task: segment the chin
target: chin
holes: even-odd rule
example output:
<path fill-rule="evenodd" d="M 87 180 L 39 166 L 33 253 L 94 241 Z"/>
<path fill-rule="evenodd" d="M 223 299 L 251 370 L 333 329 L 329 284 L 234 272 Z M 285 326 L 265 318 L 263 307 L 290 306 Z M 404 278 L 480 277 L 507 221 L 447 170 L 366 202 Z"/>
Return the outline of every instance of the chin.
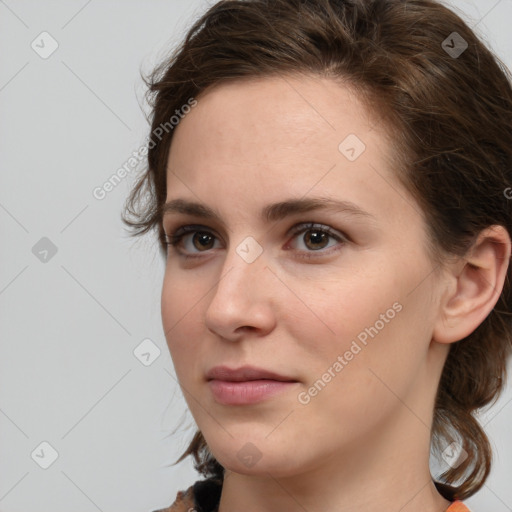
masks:
<path fill-rule="evenodd" d="M 281 445 L 282 448 L 268 446 L 268 441 L 265 447 L 261 447 L 262 443 L 255 441 L 248 437 L 247 441 L 240 443 L 231 441 L 230 445 L 221 449 L 211 450 L 217 461 L 227 470 L 234 472 L 238 474 L 247 475 L 268 477 L 270 473 L 274 477 L 286 477 L 291 476 L 297 473 L 297 467 L 301 465 L 296 461 L 290 459 L 290 451 Z"/>

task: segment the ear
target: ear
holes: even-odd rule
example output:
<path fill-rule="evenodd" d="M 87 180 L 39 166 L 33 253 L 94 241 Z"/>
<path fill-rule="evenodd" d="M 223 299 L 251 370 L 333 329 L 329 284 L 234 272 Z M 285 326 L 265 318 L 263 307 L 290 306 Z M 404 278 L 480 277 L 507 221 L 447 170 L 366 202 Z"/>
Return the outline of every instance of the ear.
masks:
<path fill-rule="evenodd" d="M 440 343 L 450 343 L 461 340 L 473 332 L 485 319 L 490 313 L 500 297 L 506 277 L 511 255 L 511 242 L 509 234 L 503 226 L 495 225 L 487 228 L 480 233 L 476 241 L 465 256 L 449 267 L 446 284 L 446 290 L 442 298 L 440 305 L 439 315 L 434 328 L 432 339 Z"/>

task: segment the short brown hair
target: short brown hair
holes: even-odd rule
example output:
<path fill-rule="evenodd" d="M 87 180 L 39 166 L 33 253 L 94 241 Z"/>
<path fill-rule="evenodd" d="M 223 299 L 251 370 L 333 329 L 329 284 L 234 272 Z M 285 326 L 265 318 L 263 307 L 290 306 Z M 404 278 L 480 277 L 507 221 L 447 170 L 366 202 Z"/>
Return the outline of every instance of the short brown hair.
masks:
<path fill-rule="evenodd" d="M 211 86 L 232 80 L 287 74 L 310 74 L 342 80 L 356 87 L 379 112 L 393 134 L 398 175 L 424 212 L 434 253 L 463 256 L 482 229 L 497 224 L 512 232 L 511 202 L 504 192 L 512 182 L 512 92 L 509 72 L 458 15 L 434 0 L 223 0 L 212 6 L 190 29 L 182 45 L 152 73 L 147 81 L 152 109 L 152 132 L 167 123 L 176 110 Z M 444 472 L 436 486 L 446 499 L 466 499 L 482 487 L 490 471 L 492 453 L 487 436 L 474 415 L 477 410 L 497 399 L 505 383 L 507 359 L 512 351 L 511 323 L 512 297 L 509 266 L 504 288 L 494 309 L 472 334 L 451 345 L 439 384 L 432 427 L 432 442 L 437 451 L 457 437 L 469 457 L 461 464 Z M 137 236 L 157 227 L 162 250 L 166 250 L 161 210 L 166 198 L 166 166 L 173 133 L 168 130 L 149 151 L 147 171 L 141 176 L 126 203 L 124 219 Z M 199 430 L 178 462 L 192 453 L 196 469 L 204 475 L 223 477 L 223 467 L 213 458 Z M 142 197 L 147 199 L 138 212 Z"/>

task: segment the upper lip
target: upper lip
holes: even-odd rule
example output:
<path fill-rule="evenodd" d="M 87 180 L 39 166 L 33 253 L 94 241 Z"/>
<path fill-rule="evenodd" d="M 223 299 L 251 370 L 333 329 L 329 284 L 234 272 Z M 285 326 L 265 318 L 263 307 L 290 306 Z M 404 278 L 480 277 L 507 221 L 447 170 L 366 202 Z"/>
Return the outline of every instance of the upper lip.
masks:
<path fill-rule="evenodd" d="M 297 382 L 290 377 L 284 376 L 268 370 L 251 366 L 245 366 L 234 369 L 231 369 L 226 366 L 217 366 L 212 368 L 207 372 L 206 377 L 209 380 L 217 380 L 238 382 L 265 379 L 281 381 L 290 381 Z"/>

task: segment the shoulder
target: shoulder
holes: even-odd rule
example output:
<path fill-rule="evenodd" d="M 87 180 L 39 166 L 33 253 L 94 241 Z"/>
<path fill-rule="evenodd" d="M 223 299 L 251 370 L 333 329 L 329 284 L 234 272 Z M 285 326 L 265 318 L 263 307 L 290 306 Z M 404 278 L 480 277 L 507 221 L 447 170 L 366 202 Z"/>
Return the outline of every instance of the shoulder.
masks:
<path fill-rule="evenodd" d="M 153 511 L 154 512 L 190 512 L 193 510 L 199 512 L 216 512 L 220 498 L 222 487 L 222 481 L 215 478 L 208 478 L 210 479 L 197 481 L 185 491 L 178 491 L 175 501 L 169 507 Z"/>

